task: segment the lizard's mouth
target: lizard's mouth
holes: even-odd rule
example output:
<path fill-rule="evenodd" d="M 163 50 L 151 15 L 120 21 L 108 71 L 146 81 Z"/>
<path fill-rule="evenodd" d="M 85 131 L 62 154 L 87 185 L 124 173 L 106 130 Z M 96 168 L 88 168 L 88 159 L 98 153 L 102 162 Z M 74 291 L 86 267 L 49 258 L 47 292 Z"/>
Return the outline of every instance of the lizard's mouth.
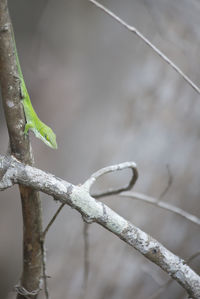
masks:
<path fill-rule="evenodd" d="M 42 135 L 36 130 L 34 130 L 34 127 L 32 130 L 37 138 L 41 139 L 45 144 L 54 149 L 58 149 L 57 148 L 56 138 L 55 141 L 50 141 L 46 139 L 48 138 L 46 138 Z"/>
<path fill-rule="evenodd" d="M 56 141 L 52 143 L 53 142 L 48 141 L 46 138 L 41 135 L 40 136 L 39 138 L 46 144 L 50 147 L 54 149 L 57 149 L 57 145 Z"/>

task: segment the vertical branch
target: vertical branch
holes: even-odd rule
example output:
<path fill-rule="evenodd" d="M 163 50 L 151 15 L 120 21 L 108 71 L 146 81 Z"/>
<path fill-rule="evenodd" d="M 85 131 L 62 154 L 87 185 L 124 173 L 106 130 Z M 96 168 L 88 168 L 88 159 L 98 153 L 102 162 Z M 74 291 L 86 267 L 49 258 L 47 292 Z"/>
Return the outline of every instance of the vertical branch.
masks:
<path fill-rule="evenodd" d="M 24 136 L 25 118 L 23 108 L 21 103 L 20 88 L 20 81 L 16 63 L 16 58 L 14 48 L 12 32 L 12 26 L 8 10 L 7 0 L 1 0 L 0 3 L 0 80 L 4 111 L 8 130 L 11 153 L 19 160 L 29 165 L 33 165 L 33 157 L 31 152 L 31 148 L 28 137 Z M 21 285 L 16 287 L 18 293 L 17 298 L 27 298 L 30 294 L 32 298 L 36 298 L 40 287 L 42 264 L 42 258 L 40 240 L 40 236 L 42 229 L 42 221 L 41 204 L 38 192 L 37 192 L 30 188 L 20 185 L 19 188 L 21 198 L 23 219 L 23 225 L 24 229 L 23 234 L 23 271 L 20 284 Z"/>

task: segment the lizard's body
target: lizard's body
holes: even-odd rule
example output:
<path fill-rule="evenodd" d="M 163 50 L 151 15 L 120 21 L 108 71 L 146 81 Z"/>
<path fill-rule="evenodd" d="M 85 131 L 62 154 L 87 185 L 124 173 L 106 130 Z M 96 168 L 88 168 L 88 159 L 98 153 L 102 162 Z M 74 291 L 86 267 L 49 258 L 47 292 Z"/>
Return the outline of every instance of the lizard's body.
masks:
<path fill-rule="evenodd" d="M 29 129 L 32 130 L 36 137 L 39 138 L 46 144 L 52 148 L 57 149 L 56 136 L 52 129 L 42 122 L 37 115 L 33 107 L 27 90 L 22 72 L 17 52 L 14 36 L 14 34 L 13 33 L 13 38 L 15 49 L 15 53 L 17 64 L 20 81 L 20 85 L 21 91 L 22 101 L 26 118 L 26 122 L 25 129 L 24 133 L 27 134 Z"/>

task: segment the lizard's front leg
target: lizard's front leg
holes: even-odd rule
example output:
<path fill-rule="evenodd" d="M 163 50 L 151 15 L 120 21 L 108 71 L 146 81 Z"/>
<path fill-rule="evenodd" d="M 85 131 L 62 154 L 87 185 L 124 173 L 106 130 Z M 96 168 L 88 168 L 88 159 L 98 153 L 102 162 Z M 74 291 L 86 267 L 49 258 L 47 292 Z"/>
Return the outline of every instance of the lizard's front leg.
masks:
<path fill-rule="evenodd" d="M 26 135 L 28 135 L 28 130 L 34 127 L 32 123 L 26 123 L 24 133 Z"/>

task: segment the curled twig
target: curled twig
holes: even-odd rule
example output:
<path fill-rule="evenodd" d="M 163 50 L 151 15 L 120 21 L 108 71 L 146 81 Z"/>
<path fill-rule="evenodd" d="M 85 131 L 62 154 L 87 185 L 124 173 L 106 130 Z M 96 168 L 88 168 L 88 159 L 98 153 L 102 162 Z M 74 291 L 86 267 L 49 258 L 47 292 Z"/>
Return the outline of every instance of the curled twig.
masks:
<path fill-rule="evenodd" d="M 93 174 L 91 176 L 83 185 L 88 191 L 89 192 L 92 186 L 98 178 L 108 173 L 114 172 L 126 169 L 131 169 L 133 173 L 132 176 L 132 177 L 128 185 L 117 189 L 110 189 L 102 193 L 98 194 L 92 194 L 92 197 L 97 198 L 113 195 L 119 194 L 121 192 L 129 190 L 133 187 L 138 177 L 138 173 L 136 164 L 133 162 L 126 162 L 106 167 L 99 170 Z"/>

